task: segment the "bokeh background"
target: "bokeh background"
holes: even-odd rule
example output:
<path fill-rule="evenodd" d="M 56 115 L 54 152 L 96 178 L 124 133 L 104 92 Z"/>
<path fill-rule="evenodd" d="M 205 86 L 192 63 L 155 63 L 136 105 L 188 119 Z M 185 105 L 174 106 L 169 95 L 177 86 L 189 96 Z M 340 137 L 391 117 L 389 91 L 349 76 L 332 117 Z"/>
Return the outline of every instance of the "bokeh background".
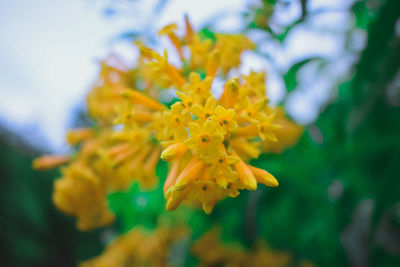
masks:
<path fill-rule="evenodd" d="M 156 38 L 156 31 L 167 23 L 176 22 L 182 26 L 184 14 L 188 14 L 196 28 L 214 32 L 245 33 L 258 46 L 255 50 L 244 54 L 242 67 L 236 72 L 267 71 L 268 94 L 272 103 L 284 105 L 289 116 L 306 128 L 298 145 L 279 155 L 262 155 L 254 164 L 269 170 L 281 181 L 278 190 L 260 188 L 254 192 L 243 192 L 239 198 L 223 201 L 210 216 L 194 212 L 186 216 L 198 236 L 217 221 L 222 227 L 222 238 L 249 246 L 257 239 L 264 238 L 272 248 L 290 252 L 294 258 L 310 260 L 318 266 L 400 266 L 400 2 L 396 0 L 253 0 L 188 1 L 180 0 L 76 0 L 70 1 L 24 0 L 2 1 L 0 6 L 0 266 L 75 266 L 77 262 L 97 256 L 116 233 L 124 232 L 137 225 L 154 226 L 157 213 L 165 204 L 161 193 L 141 194 L 135 185 L 127 192 L 110 195 L 110 206 L 117 214 L 117 223 L 107 228 L 83 233 L 75 229 L 74 220 L 58 212 L 51 202 L 52 183 L 59 175 L 59 171 L 39 172 L 31 170 L 31 159 L 44 153 L 63 153 L 69 151 L 64 136 L 67 129 L 87 124 L 89 119 L 85 114 L 85 96 L 98 73 L 100 60 L 110 53 L 121 55 L 127 65 L 132 65 L 137 53 L 131 44 L 138 36 L 161 46 L 169 46 Z M 189 256 L 183 254 L 179 263 L 193 264 Z M 165 176 L 165 166 L 159 166 L 158 173 Z"/>

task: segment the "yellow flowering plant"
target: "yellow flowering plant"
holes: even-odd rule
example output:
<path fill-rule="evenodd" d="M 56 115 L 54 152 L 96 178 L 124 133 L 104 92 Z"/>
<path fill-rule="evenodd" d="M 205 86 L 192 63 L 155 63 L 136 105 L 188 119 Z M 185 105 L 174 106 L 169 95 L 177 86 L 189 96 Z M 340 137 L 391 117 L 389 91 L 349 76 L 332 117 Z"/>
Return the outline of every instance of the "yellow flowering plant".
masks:
<path fill-rule="evenodd" d="M 135 0 L 135 29 L 118 36 L 126 40 L 131 38 L 131 58 L 114 52 L 100 62 L 98 75 L 87 94 L 85 119 L 79 114 L 78 128 L 67 131 L 65 139 L 71 151 L 61 155 L 45 155 L 33 161 L 33 168 L 40 170 L 57 169 L 44 174 L 25 168 L 31 154 L 39 151 L 22 138 L 26 133 L 4 126 L 1 145 L 2 176 L 0 206 L 4 266 L 44 266 L 61 264 L 87 267 L 114 266 L 334 266 L 361 265 L 400 266 L 397 237 L 400 232 L 398 179 L 400 155 L 399 86 L 399 41 L 398 28 L 400 0 L 379 0 L 371 6 L 368 1 L 353 1 L 341 9 L 342 25 L 333 20 L 314 28 L 324 16 L 315 19 L 313 9 L 303 0 L 300 5 L 282 5 L 282 1 L 249 1 L 237 14 L 238 3 L 229 3 L 221 13 L 217 11 L 224 3 L 198 5 L 214 14 L 205 28 L 194 28 L 186 16 L 183 24 L 169 24 L 158 31 L 152 31 L 157 19 L 165 19 L 173 14 L 162 13 L 167 1 L 145 4 Z M 226 22 L 234 22 L 241 34 L 217 33 L 212 27 L 227 27 Z M 190 10 L 195 5 L 182 1 L 168 7 L 168 11 Z M 321 29 L 330 35 L 312 46 L 304 47 L 305 40 L 320 38 Z M 303 127 L 287 117 L 286 106 L 307 126 Z M 114 18 L 117 11 L 111 3 L 104 11 Z M 293 54 L 292 48 L 299 46 L 306 48 Z M 354 38 L 361 30 L 367 38 Z M 56 210 L 48 205 L 51 198 Z M 14 110 L 3 109 L 11 116 Z M 127 5 L 121 3 L 125 15 Z M 74 222 L 79 232 L 72 230 Z M 140 30 L 141 21 L 147 26 Z M 326 7 L 328 17 L 332 8 Z M 265 63 L 269 70 L 260 68 Z"/>
<path fill-rule="evenodd" d="M 79 150 L 71 156 L 47 156 L 37 159 L 34 163 L 35 168 L 44 169 L 68 162 L 62 171 L 63 177 L 55 182 L 54 202 L 61 210 L 78 218 L 78 228 L 84 230 L 106 225 L 112 221 L 112 216 L 106 207 L 107 193 L 128 189 L 132 181 L 137 180 L 143 188 L 151 188 L 156 184 L 155 169 L 160 158 L 170 163 L 169 171 L 164 184 L 164 193 L 167 210 L 175 210 L 182 202 L 194 206 L 201 206 L 208 215 L 220 199 L 239 196 L 240 190 L 256 190 L 258 182 L 274 188 L 279 182 L 267 171 L 251 166 L 250 161 L 264 152 L 279 152 L 296 141 L 301 133 L 301 127 L 286 118 L 282 109 L 270 106 L 266 93 L 265 73 L 252 71 L 247 75 L 227 79 L 223 88 L 214 88 L 221 92 L 218 98 L 212 92 L 214 81 L 220 75 L 225 78 L 229 71 L 241 65 L 241 52 L 253 48 L 254 44 L 243 35 L 216 34 L 214 40 L 197 35 L 186 17 L 185 22 L 186 27 L 184 36 L 177 36 L 177 24 L 169 24 L 158 32 L 160 36 L 166 36 L 174 46 L 181 62 L 179 67 L 170 63 L 166 49 L 161 55 L 141 42 L 136 42 L 140 55 L 134 68 L 129 70 L 114 54 L 101 63 L 100 76 L 87 98 L 89 115 L 96 121 L 96 127 L 72 130 L 67 135 L 68 142 Z M 170 88 L 175 89 L 177 99 L 170 107 L 162 99 L 162 92 Z"/>
<path fill-rule="evenodd" d="M 282 108 L 270 106 L 266 91 L 265 72 L 255 72 L 230 78 L 232 71 L 241 65 L 241 53 L 254 48 L 254 44 L 244 35 L 214 34 L 211 39 L 195 31 L 186 17 L 184 36 L 178 36 L 178 25 L 169 24 L 158 32 L 161 38 L 168 38 L 174 47 L 180 62 L 173 64 L 166 49 L 160 54 L 138 40 L 135 44 L 140 53 L 133 68 L 126 67 L 118 57 L 113 54 L 102 63 L 99 77 L 87 97 L 88 112 L 96 126 L 72 130 L 67 133 L 67 141 L 75 151 L 70 155 L 44 156 L 35 160 L 33 166 L 38 169 L 47 169 L 62 165 L 62 177 L 54 182 L 53 202 L 62 212 L 77 217 L 77 229 L 85 231 L 111 224 L 116 218 L 109 208 L 108 195 L 114 192 L 129 191 L 134 180 L 139 183 L 142 192 L 155 190 L 160 180 L 164 180 L 163 191 L 166 202 L 165 207 L 167 211 L 176 210 L 181 204 L 202 208 L 206 214 L 210 214 L 217 203 L 228 197 L 235 198 L 244 190 L 255 191 L 260 183 L 270 187 L 278 187 L 278 180 L 266 170 L 252 166 L 251 161 L 263 153 L 278 153 L 297 142 L 302 132 L 301 127 L 286 117 Z M 132 265 L 138 259 L 145 258 L 173 242 L 168 236 L 171 230 L 164 229 L 160 245 L 148 244 L 149 249 L 143 253 L 135 250 L 136 259 L 129 256 L 138 242 L 147 238 L 140 230 L 133 230 L 108 246 L 104 255 L 82 264 L 82 266 L 123 266 L 127 262 Z M 160 159 L 169 163 L 167 177 L 157 177 L 156 172 Z M 165 254 L 159 257 L 165 261 Z M 223 86 L 217 87 L 223 80 Z"/>

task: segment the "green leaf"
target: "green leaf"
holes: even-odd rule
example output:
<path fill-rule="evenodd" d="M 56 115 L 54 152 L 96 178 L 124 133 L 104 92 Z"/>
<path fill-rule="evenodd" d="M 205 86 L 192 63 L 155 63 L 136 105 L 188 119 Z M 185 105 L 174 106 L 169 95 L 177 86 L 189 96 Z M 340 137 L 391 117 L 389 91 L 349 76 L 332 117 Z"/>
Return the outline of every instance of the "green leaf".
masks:
<path fill-rule="evenodd" d="M 216 39 L 216 35 L 210 30 L 211 29 L 205 28 L 203 29 L 198 33 L 200 37 L 200 38 L 202 41 L 206 39 L 211 39 L 213 43 L 215 43 L 217 38 Z"/>
<path fill-rule="evenodd" d="M 292 91 L 297 87 L 298 83 L 297 77 L 297 73 L 303 66 L 312 61 L 317 61 L 315 60 L 321 61 L 322 59 L 323 58 L 316 57 L 314 58 L 309 58 L 298 62 L 293 65 L 283 77 L 287 90 L 287 92 L 291 92 Z"/>

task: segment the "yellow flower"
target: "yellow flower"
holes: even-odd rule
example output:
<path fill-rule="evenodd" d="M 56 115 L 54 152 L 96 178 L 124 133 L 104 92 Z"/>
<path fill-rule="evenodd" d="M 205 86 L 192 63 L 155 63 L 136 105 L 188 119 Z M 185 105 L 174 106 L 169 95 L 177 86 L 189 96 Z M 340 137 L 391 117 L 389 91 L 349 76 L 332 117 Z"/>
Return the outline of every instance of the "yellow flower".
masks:
<path fill-rule="evenodd" d="M 198 96 L 195 92 L 191 91 L 187 94 L 182 93 L 178 91 L 176 92 L 181 101 L 180 103 L 182 107 L 189 109 L 195 104 L 199 102 L 199 98 L 196 96 Z"/>
<path fill-rule="evenodd" d="M 266 90 L 265 79 L 266 73 L 264 72 L 260 72 L 258 73 L 251 70 L 250 74 L 246 76 L 247 75 L 243 75 L 244 81 L 245 81 L 244 88 L 248 91 L 247 94 L 251 97 L 261 97 L 265 96 Z"/>
<path fill-rule="evenodd" d="M 159 226 L 153 231 L 140 227 L 135 227 L 123 235 L 116 238 L 107 245 L 103 253 L 99 256 L 83 262 L 78 266 L 82 267 L 108 267 L 145 266 L 170 266 L 170 257 L 171 251 L 176 244 L 186 239 L 188 234 L 186 228 L 174 228 L 162 226 Z"/>
<path fill-rule="evenodd" d="M 81 129 L 76 129 L 68 131 L 66 138 L 69 144 L 73 146 L 74 146 L 87 139 L 93 137 L 94 133 L 92 129 L 88 128 L 79 128 Z"/>
<path fill-rule="evenodd" d="M 202 126 L 197 123 L 189 123 L 188 127 L 191 137 L 184 142 L 187 147 L 196 151 L 196 153 L 199 157 L 206 156 L 212 156 L 216 154 L 216 147 L 221 144 L 224 139 L 223 135 L 218 130 L 218 125 L 215 121 L 207 120 Z"/>
<path fill-rule="evenodd" d="M 257 123 L 257 117 L 261 112 L 264 108 L 267 100 L 265 97 L 259 99 L 253 103 L 250 101 L 249 97 L 246 96 L 245 98 L 238 103 L 238 107 L 235 108 L 240 110 L 239 114 L 238 119 L 241 122 L 245 122 L 245 121 L 253 123 Z"/>
<path fill-rule="evenodd" d="M 123 88 L 114 84 L 104 83 L 95 86 L 92 90 L 87 96 L 87 100 L 88 112 L 91 117 L 96 120 L 103 124 L 110 125 L 115 118 L 116 114 L 115 106 L 123 99 L 121 95 Z"/>
<path fill-rule="evenodd" d="M 190 61 L 190 68 L 194 70 L 196 69 L 200 69 L 205 67 L 207 63 L 208 53 L 210 50 L 212 46 L 212 40 L 210 39 L 206 39 L 202 41 L 198 35 L 194 35 L 191 42 L 188 46 L 190 50 L 191 54 Z"/>
<path fill-rule="evenodd" d="M 216 159 L 211 158 L 209 159 L 206 158 L 205 161 L 210 163 L 211 165 L 210 170 L 209 168 L 210 175 L 211 177 L 216 179 L 217 184 L 218 184 L 225 189 L 227 186 L 229 182 L 234 182 L 234 181 L 237 177 L 236 173 L 232 170 L 232 165 L 240 161 L 237 157 L 231 156 L 226 154 L 226 152 L 220 152 Z"/>
<path fill-rule="evenodd" d="M 283 152 L 287 148 L 291 147 L 297 143 L 303 133 L 303 127 L 302 127 L 293 121 L 286 117 L 286 116 L 281 106 L 274 109 L 275 115 L 274 123 L 281 126 L 273 131 L 277 138 L 278 142 L 275 142 L 268 139 L 265 139 L 262 144 L 263 149 L 265 152 L 278 154 Z"/>
<path fill-rule="evenodd" d="M 274 119 L 275 115 L 273 114 L 266 115 L 261 113 L 259 113 L 256 117 L 255 124 L 249 125 L 242 128 L 237 131 L 236 134 L 244 136 L 253 136 L 258 135 L 262 141 L 267 140 L 268 140 L 272 142 L 278 142 L 278 140 L 275 134 L 275 131 L 279 129 L 280 125 L 274 123 Z"/>
<path fill-rule="evenodd" d="M 170 161 L 176 159 L 177 159 L 183 155 L 188 149 L 183 142 L 180 142 L 170 145 L 162 152 L 161 157 L 164 161 Z"/>
<path fill-rule="evenodd" d="M 70 161 L 70 157 L 66 155 L 46 155 L 35 159 L 32 164 L 33 168 L 39 170 L 47 170 L 66 164 Z"/>
<path fill-rule="evenodd" d="M 241 59 L 240 57 L 242 52 L 246 50 L 253 49 L 254 45 L 246 36 L 242 35 L 216 34 L 217 40 L 216 46 L 221 52 L 221 68 L 224 74 L 226 74 L 233 68 L 238 67 L 241 63 Z"/>
<path fill-rule="evenodd" d="M 77 228 L 83 231 L 86 231 L 96 227 L 108 225 L 113 222 L 114 216 L 108 211 L 106 191 L 105 191 L 99 178 L 92 170 L 80 162 L 76 162 L 62 170 L 63 176 L 61 179 L 56 180 L 54 185 L 53 202 L 59 209 L 68 214 L 75 215 L 78 219 Z"/>
<path fill-rule="evenodd" d="M 153 70 L 154 74 L 156 74 L 151 77 L 157 79 L 157 76 L 161 74 L 165 74 L 169 79 L 172 84 L 179 87 L 183 86 L 186 82 L 184 78 L 181 75 L 179 71 L 175 66 L 171 65 L 168 61 L 168 55 L 166 50 L 164 50 L 164 55 L 162 56 L 160 55 L 154 51 L 152 53 L 152 57 L 153 61 L 148 62 L 147 65 L 149 67 Z"/>
<path fill-rule="evenodd" d="M 182 91 L 188 94 L 191 92 L 195 93 L 196 95 L 200 96 L 201 99 L 207 99 L 210 95 L 211 97 L 211 93 L 210 88 L 211 90 L 212 77 L 207 77 L 202 81 L 199 74 L 195 72 L 191 72 L 189 76 L 190 83 L 189 83 L 182 87 Z M 179 99 L 183 100 L 182 98 Z"/>
<path fill-rule="evenodd" d="M 224 197 L 224 192 L 221 186 L 212 181 L 209 171 L 201 161 L 194 160 L 189 163 L 178 177 L 175 185 L 169 188 L 166 193 L 167 201 L 167 210 L 175 210 L 179 205 L 184 200 L 192 205 L 201 206 L 206 213 L 210 214 L 218 201 Z"/>
<path fill-rule="evenodd" d="M 220 65 L 221 58 L 221 54 L 219 50 L 217 49 L 215 49 L 210 55 L 207 62 L 206 69 L 206 77 L 211 78 L 211 79 L 215 77 L 217 73 L 218 69 Z"/>
<path fill-rule="evenodd" d="M 238 126 L 236 120 L 236 114 L 234 109 L 226 109 L 221 106 L 218 105 L 215 110 L 214 115 L 209 118 L 219 124 L 223 134 L 234 131 Z"/>
<path fill-rule="evenodd" d="M 209 119 L 214 113 L 216 104 L 215 100 L 213 96 L 210 96 L 207 100 L 204 105 L 204 108 L 202 105 L 196 104 L 192 106 L 191 110 L 194 116 L 195 115 L 199 120 L 199 122 L 204 122 L 204 121 Z"/>
<path fill-rule="evenodd" d="M 184 58 L 180 41 L 178 37 L 175 33 L 175 32 L 178 28 L 176 24 L 177 23 L 175 23 L 167 25 L 158 32 L 159 35 L 167 35 L 172 43 L 174 45 L 178 52 L 181 59 L 182 60 L 184 60 Z"/>
<path fill-rule="evenodd" d="M 255 248 L 251 250 L 247 250 L 238 244 L 234 243 L 222 243 L 217 236 L 221 234 L 218 228 L 214 227 L 194 243 L 191 248 L 192 253 L 200 260 L 200 266 L 251 266 L 249 267 L 265 266 L 278 267 L 293 266 L 292 257 L 289 253 L 280 251 L 274 251 L 268 246 L 264 240 L 257 240 Z"/>
<path fill-rule="evenodd" d="M 187 136 L 188 134 L 186 128 L 188 124 L 191 120 L 191 116 L 190 111 L 183 106 L 181 102 L 177 102 L 171 106 L 171 111 L 168 111 L 164 112 L 164 117 L 166 121 L 166 127 L 164 130 L 168 132 L 171 138 L 172 136 L 174 140 L 184 140 Z"/>

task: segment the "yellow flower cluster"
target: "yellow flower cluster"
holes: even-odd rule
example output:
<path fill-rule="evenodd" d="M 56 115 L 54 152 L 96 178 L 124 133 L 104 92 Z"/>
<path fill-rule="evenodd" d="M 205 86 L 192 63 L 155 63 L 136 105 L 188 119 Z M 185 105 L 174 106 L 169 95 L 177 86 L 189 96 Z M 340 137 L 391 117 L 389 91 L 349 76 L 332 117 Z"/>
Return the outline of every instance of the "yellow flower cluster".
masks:
<path fill-rule="evenodd" d="M 176 245 L 184 240 L 187 235 L 186 231 L 181 228 L 176 228 L 158 227 L 153 234 L 139 226 L 131 230 L 122 236 L 115 239 L 106 247 L 102 255 L 84 262 L 80 264 L 80 267 L 110 267 L 145 266 L 152 266 L 157 267 L 172 266 L 170 257 L 170 252 L 174 245 Z"/>
<path fill-rule="evenodd" d="M 191 72 L 189 78 L 189 83 L 185 84 L 177 94 L 180 100 L 172 105 L 170 110 L 164 112 L 157 137 L 165 148 L 161 155 L 162 160 L 171 161 L 171 169 L 164 186 L 164 191 L 167 202 L 167 210 L 173 210 L 184 200 L 193 203 L 199 203 L 209 215 L 217 201 L 226 197 L 236 197 L 241 189 L 255 190 L 258 182 L 270 186 L 277 186 L 279 182 L 270 174 L 264 170 L 256 168 L 246 163 L 249 159 L 256 158 L 261 152 L 261 145 L 264 141 L 277 142 L 275 131 L 281 127 L 274 122 L 275 118 L 275 111 L 267 105 L 268 101 L 266 95 L 257 90 L 261 85 L 257 83 L 253 85 L 249 81 L 238 79 L 231 79 L 226 82 L 221 96 L 218 100 L 211 95 L 210 88 L 213 77 L 208 75 L 203 81 L 196 72 Z"/>
<path fill-rule="evenodd" d="M 190 236 L 186 228 L 161 226 L 152 231 L 139 227 L 135 227 L 125 234 L 116 238 L 107 245 L 103 253 L 96 257 L 81 263 L 79 267 L 107 267 L 112 266 L 114 267 L 145 266 L 181 266 L 171 255 L 179 249 L 185 252 L 185 247 L 189 244 Z M 248 250 L 236 243 L 229 243 L 221 242 L 218 237 L 219 232 L 214 228 L 189 245 L 190 253 L 199 261 L 199 266 L 217 266 L 254 267 L 258 266 L 275 267 L 295 266 L 304 267 L 315 267 L 315 264 L 306 260 L 295 261 L 290 253 L 280 251 L 272 250 L 264 240 L 258 240 L 253 249 Z"/>
<path fill-rule="evenodd" d="M 91 129 L 78 129 L 67 133 L 67 139 L 73 145 L 79 145 L 80 149 L 75 156 L 70 157 L 70 164 L 62 169 L 62 177 L 54 182 L 53 200 L 56 206 L 65 213 L 78 217 L 77 227 L 81 230 L 89 230 L 93 228 L 110 224 L 114 217 L 108 208 L 107 199 L 107 193 L 127 189 L 133 180 L 139 180 L 144 187 L 152 187 L 156 182 L 154 171 L 160 156 L 160 148 L 149 142 L 149 137 L 139 129 L 132 134 L 124 131 L 114 131 L 110 128 L 103 127 L 98 132 Z"/>
<path fill-rule="evenodd" d="M 299 266 L 300 267 L 314 267 L 315 265 L 309 261 L 303 260 L 295 265 L 291 254 L 286 252 L 277 251 L 271 250 L 264 240 L 259 240 L 256 244 L 254 249 L 250 250 L 244 249 L 241 245 L 234 243 L 220 243 L 218 236 L 218 231 L 214 229 L 208 232 L 193 244 L 191 248 L 192 253 L 198 258 L 200 262 L 199 266 L 216 266 L 255 267 L 259 266 L 272 267 Z"/>
<path fill-rule="evenodd" d="M 63 177 L 56 181 L 53 199 L 59 209 L 78 218 L 78 229 L 86 230 L 111 223 L 113 217 L 107 207 L 107 194 L 112 191 L 128 189 L 132 181 L 139 181 L 144 188 L 150 188 L 157 183 L 155 169 L 160 158 L 170 162 L 170 169 L 164 185 L 167 210 L 173 210 L 183 202 L 202 207 L 205 212 L 209 214 L 217 202 L 226 197 L 236 197 L 242 189 L 255 190 L 258 182 L 270 186 L 278 186 L 277 180 L 266 171 L 249 165 L 249 160 L 256 158 L 263 152 L 279 152 L 297 141 L 302 131 L 300 127 L 286 118 L 282 110 L 268 105 L 265 82 L 265 73 L 250 72 L 250 74 L 227 80 L 223 88 L 215 88 L 215 78 L 220 75 L 226 77 L 232 69 L 241 65 L 241 52 L 254 48 L 253 44 L 243 35 L 216 34 L 208 38 L 200 33 L 196 33 L 186 17 L 185 23 L 186 27 L 185 33 L 181 38 L 177 34 L 177 24 L 168 25 L 159 31 L 159 35 L 167 36 L 175 48 L 181 62 L 175 65 L 170 62 L 166 51 L 161 54 L 139 42 L 135 43 L 141 52 L 136 66 L 130 70 L 114 54 L 102 63 L 100 74 L 87 98 L 88 112 L 97 124 L 91 128 L 74 130 L 68 133 L 67 140 L 72 146 L 77 148 L 77 153 L 71 156 L 46 156 L 35 161 L 34 168 L 45 169 L 70 162 L 62 171 Z M 178 100 L 169 107 L 162 102 L 163 93 L 169 93 L 171 88 L 175 90 Z M 211 91 L 212 87 L 221 94 L 216 98 Z"/>
<path fill-rule="evenodd" d="M 33 166 L 38 169 L 47 169 L 61 164 L 70 163 L 62 169 L 62 177 L 55 182 L 54 186 L 53 201 L 58 208 L 66 213 L 77 217 L 77 227 L 81 230 L 88 230 L 98 227 L 107 225 L 113 222 L 114 216 L 108 209 L 107 196 L 109 192 L 124 190 L 128 189 L 132 181 L 139 181 L 143 188 L 151 188 L 157 183 L 155 169 L 160 157 L 161 149 L 159 145 L 153 141 L 154 135 L 152 125 L 154 111 L 165 109 L 165 106 L 140 92 L 126 89 L 129 72 L 117 70 L 103 62 L 99 79 L 87 98 L 89 114 L 96 120 L 97 126 L 92 128 L 76 129 L 67 133 L 67 140 L 70 145 L 79 148 L 75 155 L 67 156 L 45 156 L 34 161 Z M 116 130 L 113 124 L 124 124 L 123 129 Z"/>

